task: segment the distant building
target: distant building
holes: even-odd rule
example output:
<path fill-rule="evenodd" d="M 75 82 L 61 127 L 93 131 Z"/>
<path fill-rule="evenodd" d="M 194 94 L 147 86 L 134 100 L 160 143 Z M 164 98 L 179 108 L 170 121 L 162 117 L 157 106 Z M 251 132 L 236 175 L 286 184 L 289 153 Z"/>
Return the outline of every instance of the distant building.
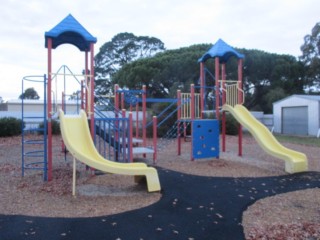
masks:
<path fill-rule="evenodd" d="M 316 95 L 293 95 L 273 103 L 274 129 L 274 133 L 279 133 L 293 135 L 304 135 L 317 136 L 320 126 L 320 96 Z"/>
<path fill-rule="evenodd" d="M 25 119 L 24 120 L 27 129 L 43 121 L 44 117 L 44 100 L 33 100 L 25 99 L 24 102 L 24 111 L 23 115 Z M 13 117 L 18 119 L 22 119 L 22 99 L 17 99 L 15 100 L 8 100 L 7 102 L 0 104 L 0 118 L 7 117 Z M 65 104 L 64 108 L 68 114 L 78 114 L 80 106 L 80 101 L 74 100 L 68 100 Z M 61 100 L 56 103 L 55 102 L 52 104 L 53 112 L 56 113 L 62 106 Z M 57 114 L 53 114 L 54 118 L 57 118 Z"/>
<path fill-rule="evenodd" d="M 44 111 L 44 101 L 42 100 L 34 100 L 26 99 L 23 101 L 24 107 L 24 112 L 34 112 L 43 113 Z M 7 101 L 7 111 L 10 112 L 22 112 L 22 100 L 18 99 L 16 100 L 11 100 Z M 68 113 L 72 114 L 73 113 L 77 113 L 80 107 L 80 101 L 74 100 L 67 100 L 64 107 Z M 59 101 L 58 99 L 58 102 L 53 102 L 52 105 L 53 111 L 57 111 L 58 109 L 62 107 L 62 102 L 61 100 Z"/>

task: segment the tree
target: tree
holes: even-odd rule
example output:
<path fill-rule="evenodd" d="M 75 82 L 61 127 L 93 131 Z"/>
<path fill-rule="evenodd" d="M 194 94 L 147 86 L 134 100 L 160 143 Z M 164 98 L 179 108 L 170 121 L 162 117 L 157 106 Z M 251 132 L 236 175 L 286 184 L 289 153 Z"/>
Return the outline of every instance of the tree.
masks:
<path fill-rule="evenodd" d="M 304 63 L 306 71 L 307 90 L 312 90 L 312 87 L 315 91 L 319 92 L 320 90 L 320 22 L 319 22 L 315 24 L 315 25 L 312 29 L 311 34 L 306 35 L 304 38 L 304 44 L 301 46 L 302 56 L 300 56 L 300 60 Z"/>
<path fill-rule="evenodd" d="M 24 93 L 22 93 L 19 97 L 19 99 L 36 99 L 36 100 L 40 98 L 38 94 L 34 88 L 33 87 L 31 88 L 27 88 Z"/>
<path fill-rule="evenodd" d="M 245 92 L 245 104 L 248 109 L 253 110 L 262 111 L 266 113 L 271 113 L 273 108 L 272 103 L 268 98 L 272 96 L 273 100 L 275 101 L 292 94 L 303 93 L 303 88 L 304 84 L 303 77 L 303 66 L 294 56 L 286 55 L 273 54 L 258 50 L 249 50 L 243 49 L 239 51 L 245 54 L 244 62 L 243 79 L 243 88 Z M 280 94 L 271 94 L 272 90 L 277 92 Z M 284 90 L 281 95 L 279 89 Z"/>
<path fill-rule="evenodd" d="M 190 83 L 198 84 L 199 76 L 199 64 L 197 61 L 201 56 L 209 47 L 211 45 L 202 44 L 174 50 L 169 50 L 157 54 L 153 57 L 137 60 L 122 67 L 112 78 L 113 82 L 118 84 L 122 87 L 132 89 L 141 89 L 142 85 L 146 85 L 148 90 L 148 97 L 161 98 L 176 97 L 176 90 L 179 89 L 184 92 L 190 91 Z"/>
<path fill-rule="evenodd" d="M 148 90 L 149 97 L 161 98 L 174 97 L 178 88 L 183 92 L 189 92 L 191 82 L 199 86 L 199 64 L 197 60 L 212 46 L 207 44 L 200 44 L 174 50 L 169 50 L 157 54 L 152 58 L 141 59 L 125 65 L 112 77 L 113 81 L 123 87 L 131 89 L 141 89 L 142 85 L 146 85 Z M 245 105 L 251 110 L 258 110 L 267 113 L 272 112 L 272 103 L 269 98 L 275 101 L 292 94 L 299 93 L 303 93 L 303 65 L 299 62 L 293 56 L 287 55 L 272 54 L 258 50 L 236 49 L 245 55 L 243 71 L 243 87 L 245 94 Z M 228 80 L 237 80 L 237 60 L 234 58 L 230 58 L 226 65 Z M 205 62 L 205 67 L 214 75 L 214 59 L 210 59 Z M 206 86 L 211 86 L 215 84 L 214 76 L 207 75 Z M 269 93 L 275 91 L 275 94 Z"/>
<path fill-rule="evenodd" d="M 157 38 L 145 36 L 135 36 L 133 33 L 120 33 L 113 37 L 111 41 L 104 44 L 100 49 L 99 53 L 95 57 L 96 91 L 99 93 L 106 93 L 112 89 L 111 76 L 114 74 L 122 67 L 126 64 L 138 59 L 150 57 L 157 53 L 165 50 L 163 42 Z"/>

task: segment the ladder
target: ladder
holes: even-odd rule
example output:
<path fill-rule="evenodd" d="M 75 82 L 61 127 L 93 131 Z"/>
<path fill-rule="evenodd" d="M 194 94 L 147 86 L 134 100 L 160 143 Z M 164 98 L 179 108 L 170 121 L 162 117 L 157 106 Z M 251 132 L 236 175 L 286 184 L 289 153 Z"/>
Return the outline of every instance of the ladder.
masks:
<path fill-rule="evenodd" d="M 34 84 L 43 84 L 44 94 L 44 101 L 43 105 L 44 111 L 39 114 L 26 109 L 25 101 L 36 101 L 32 100 L 22 99 L 21 109 L 22 115 L 22 161 L 21 166 L 22 172 L 22 176 L 24 176 L 26 170 L 39 170 L 43 171 L 43 178 L 46 182 L 48 180 L 47 171 L 47 120 L 46 93 L 46 76 L 45 75 L 41 76 L 27 76 L 23 78 L 22 83 L 22 93 L 24 93 L 27 85 Z"/>

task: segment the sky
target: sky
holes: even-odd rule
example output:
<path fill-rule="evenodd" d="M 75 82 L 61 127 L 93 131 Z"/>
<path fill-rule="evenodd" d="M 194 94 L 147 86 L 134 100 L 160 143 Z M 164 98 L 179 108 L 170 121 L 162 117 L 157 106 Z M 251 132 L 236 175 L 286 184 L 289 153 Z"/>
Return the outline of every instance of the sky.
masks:
<path fill-rule="evenodd" d="M 272 53 L 289 54 L 297 57 L 301 55 L 300 47 L 304 42 L 304 36 L 310 33 L 315 24 L 320 21 L 319 11 L 320 7 L 320 0 L 185 0 L 163 0 L 159 1 L 151 0 L 99 0 L 89 1 L 79 0 L 75 1 L 57 0 L 53 1 L 33 0 L 24 1 L 18 0 L 3 0 L 1 4 L 0 19 L 0 68 L 1 72 L 0 89 L 0 95 L 4 100 L 17 99 L 22 92 L 22 80 L 24 76 L 43 75 L 47 73 L 47 50 L 45 46 L 44 33 L 49 31 L 70 14 L 80 22 L 97 40 L 95 47 L 95 55 L 99 52 L 100 47 L 118 33 L 130 32 L 137 36 L 147 36 L 159 38 L 165 45 L 166 49 L 175 49 L 203 43 L 213 44 L 220 38 L 233 47 L 251 49 L 257 49 Z M 84 55 L 75 46 L 64 44 L 53 50 L 53 72 L 57 71 L 60 66 L 67 65 L 73 73 L 80 74 L 84 67 Z M 23 88 L 34 87 L 42 98 L 43 86 L 41 82 L 26 82 Z M 72 90 L 68 90 L 67 94 L 71 94 Z"/>

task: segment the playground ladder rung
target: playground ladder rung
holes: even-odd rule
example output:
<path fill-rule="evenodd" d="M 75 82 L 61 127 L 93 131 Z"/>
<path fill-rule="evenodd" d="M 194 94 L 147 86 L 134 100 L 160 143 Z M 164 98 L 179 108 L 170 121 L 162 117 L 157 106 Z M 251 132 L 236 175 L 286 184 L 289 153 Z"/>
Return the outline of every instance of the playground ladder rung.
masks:
<path fill-rule="evenodd" d="M 27 119 L 42 119 L 45 117 L 41 116 L 25 116 L 22 118 Z"/>
<path fill-rule="evenodd" d="M 46 163 L 42 162 L 32 162 L 34 163 L 29 163 L 24 165 L 25 170 L 26 169 L 37 170 L 43 170 L 44 167 L 42 166 L 34 166 L 37 165 L 43 165 Z"/>
<path fill-rule="evenodd" d="M 35 151 L 31 152 L 24 153 L 25 158 L 26 157 L 44 157 L 44 153 L 42 150 L 41 152 L 39 151 L 35 152 Z M 39 153 L 43 152 L 42 153 L 42 154 Z"/>
<path fill-rule="evenodd" d="M 44 141 L 42 140 L 25 140 L 24 143 L 27 144 L 44 144 Z"/>
<path fill-rule="evenodd" d="M 45 128 L 31 128 L 24 131 L 27 131 L 32 132 L 30 131 L 34 132 L 38 132 L 42 131 L 43 133 L 44 129 Z"/>

